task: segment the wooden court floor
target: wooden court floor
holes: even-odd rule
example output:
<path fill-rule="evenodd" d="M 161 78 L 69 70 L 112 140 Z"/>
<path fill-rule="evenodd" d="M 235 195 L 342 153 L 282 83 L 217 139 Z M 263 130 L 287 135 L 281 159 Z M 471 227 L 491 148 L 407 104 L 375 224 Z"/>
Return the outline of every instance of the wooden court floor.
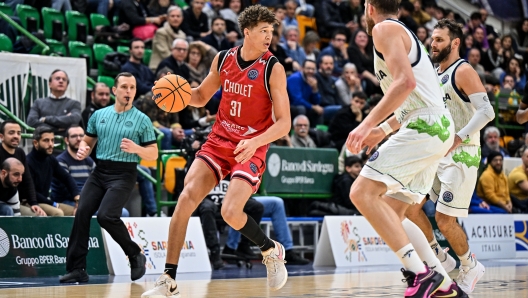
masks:
<path fill-rule="evenodd" d="M 339 269 L 330 274 L 323 270 L 316 270 L 307 266 L 304 272 L 311 275 L 290 277 L 285 287 L 277 292 L 272 292 L 267 289 L 265 278 L 190 280 L 179 280 L 178 284 L 183 297 L 195 298 L 210 297 L 282 297 L 286 298 L 301 297 L 403 297 L 404 286 L 401 281 L 402 277 L 397 268 L 382 268 L 374 272 L 370 269 Z M 36 297 L 66 297 L 70 298 L 87 297 L 107 298 L 122 297 L 140 297 L 143 291 L 152 287 L 157 276 L 147 276 L 136 282 L 117 282 L 106 284 L 99 284 L 18 288 L 0 289 L 0 297 L 12 298 L 19 297 L 31 298 Z M 528 260 L 518 261 L 489 263 L 483 262 L 486 267 L 486 273 L 477 286 L 471 297 L 510 297 L 521 298 L 528 297 Z M 455 278 L 458 269 L 451 273 Z"/>

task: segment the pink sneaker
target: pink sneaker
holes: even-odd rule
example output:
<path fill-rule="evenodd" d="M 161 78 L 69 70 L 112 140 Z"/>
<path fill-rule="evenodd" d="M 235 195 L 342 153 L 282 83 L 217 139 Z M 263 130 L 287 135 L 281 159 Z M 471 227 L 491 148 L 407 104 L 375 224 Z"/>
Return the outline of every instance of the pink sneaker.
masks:
<path fill-rule="evenodd" d="M 444 280 L 443 276 L 435 271 L 430 269 L 426 267 L 427 272 L 416 274 L 414 272 L 408 271 L 402 268 L 401 270 L 405 278 L 406 279 L 402 280 L 407 282 L 408 286 L 404 296 L 406 298 L 427 298 L 434 294 L 442 284 Z"/>

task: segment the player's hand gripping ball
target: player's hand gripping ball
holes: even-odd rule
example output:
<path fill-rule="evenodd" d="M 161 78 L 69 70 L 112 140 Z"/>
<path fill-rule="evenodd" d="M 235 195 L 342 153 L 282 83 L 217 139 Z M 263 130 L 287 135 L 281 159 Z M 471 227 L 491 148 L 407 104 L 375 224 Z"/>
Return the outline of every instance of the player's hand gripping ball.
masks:
<path fill-rule="evenodd" d="M 153 95 L 152 99 L 160 109 L 166 112 L 174 113 L 183 110 L 189 103 L 191 99 L 191 87 L 187 80 L 179 75 L 169 74 L 159 79 L 155 84 L 153 88 Z"/>

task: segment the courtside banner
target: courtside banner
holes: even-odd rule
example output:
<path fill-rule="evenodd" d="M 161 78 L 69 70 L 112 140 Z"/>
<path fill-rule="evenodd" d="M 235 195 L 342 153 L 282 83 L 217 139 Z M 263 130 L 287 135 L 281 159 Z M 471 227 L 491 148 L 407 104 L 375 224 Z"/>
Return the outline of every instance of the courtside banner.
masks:
<path fill-rule="evenodd" d="M 144 251 L 147 261 L 147 267 L 146 274 L 159 274 L 163 273 L 168 249 L 177 249 L 167 247 L 168 237 L 168 232 L 171 218 L 142 218 L 121 218 L 125 225 L 132 240 L 138 244 Z M 201 272 L 211 272 L 211 267 L 199 217 L 191 217 L 187 229 L 185 241 L 181 251 L 178 269 L 178 273 Z M 121 248 L 103 228 L 104 239 L 107 256 L 107 261 L 110 274 L 119 275 L 130 275 L 130 269 L 128 259 Z"/>
<path fill-rule="evenodd" d="M 58 276 L 66 273 L 66 254 L 69 238 L 73 224 L 73 217 L 0 217 L 0 278 L 44 276 Z M 89 252 L 87 258 L 87 272 L 91 275 L 107 275 L 108 271 L 105 262 L 105 254 L 101 229 L 95 218 L 91 220 L 89 243 Z"/>
<path fill-rule="evenodd" d="M 518 214 L 514 215 L 515 238 L 516 258 L 528 258 L 528 215 Z"/>
<path fill-rule="evenodd" d="M 496 259 L 515 258 L 516 254 L 515 245 L 515 241 L 514 216 L 509 214 L 471 214 L 467 218 L 457 218 L 460 224 L 467 235 L 470 248 L 472 252 L 476 255 L 477 259 Z"/>
<path fill-rule="evenodd" d="M 322 231 L 317 246 L 316 254 L 314 260 L 314 267 L 323 267 L 334 266 L 339 267 L 400 264 L 399 260 L 364 217 L 360 216 L 325 216 L 324 218 Z"/>

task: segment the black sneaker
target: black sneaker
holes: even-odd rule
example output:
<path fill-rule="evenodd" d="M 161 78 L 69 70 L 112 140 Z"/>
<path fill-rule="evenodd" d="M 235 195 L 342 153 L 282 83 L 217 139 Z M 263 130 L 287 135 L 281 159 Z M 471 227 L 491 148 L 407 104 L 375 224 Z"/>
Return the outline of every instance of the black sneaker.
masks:
<path fill-rule="evenodd" d="M 135 256 L 131 257 L 129 257 L 129 261 L 131 269 L 131 279 L 132 281 L 136 280 L 140 278 L 145 274 L 146 270 L 146 258 L 144 254 L 140 252 L 140 253 Z"/>
<path fill-rule="evenodd" d="M 70 283 L 83 282 L 87 282 L 89 281 L 89 277 L 87 273 L 84 269 L 73 269 L 75 270 L 71 271 L 64 275 L 60 277 L 60 283 Z"/>
<path fill-rule="evenodd" d="M 243 241 L 241 242 L 240 242 L 236 251 L 236 254 L 244 258 L 251 259 L 259 259 L 259 255 L 258 257 L 253 251 L 248 243 Z"/>
<path fill-rule="evenodd" d="M 218 270 L 224 267 L 224 263 L 220 256 L 220 252 L 218 250 L 216 251 L 211 251 L 210 258 L 210 260 L 212 264 L 214 270 Z"/>
<path fill-rule="evenodd" d="M 309 260 L 302 257 L 294 251 L 291 248 L 290 250 L 286 250 L 285 260 L 287 261 L 286 265 L 305 265 L 310 263 L 310 261 Z"/>
<path fill-rule="evenodd" d="M 236 251 L 235 250 L 231 248 L 226 245 L 225 244 L 223 251 L 222 249 L 222 254 L 229 255 L 236 255 Z"/>
<path fill-rule="evenodd" d="M 408 271 L 402 268 L 401 270 L 405 278 L 403 281 L 407 281 L 408 287 L 405 293 L 405 298 L 418 298 L 429 297 L 437 291 L 444 281 L 444 277 L 440 274 L 433 270 L 430 270 L 427 266 L 426 268 L 427 272 L 416 274 L 414 272 Z"/>

